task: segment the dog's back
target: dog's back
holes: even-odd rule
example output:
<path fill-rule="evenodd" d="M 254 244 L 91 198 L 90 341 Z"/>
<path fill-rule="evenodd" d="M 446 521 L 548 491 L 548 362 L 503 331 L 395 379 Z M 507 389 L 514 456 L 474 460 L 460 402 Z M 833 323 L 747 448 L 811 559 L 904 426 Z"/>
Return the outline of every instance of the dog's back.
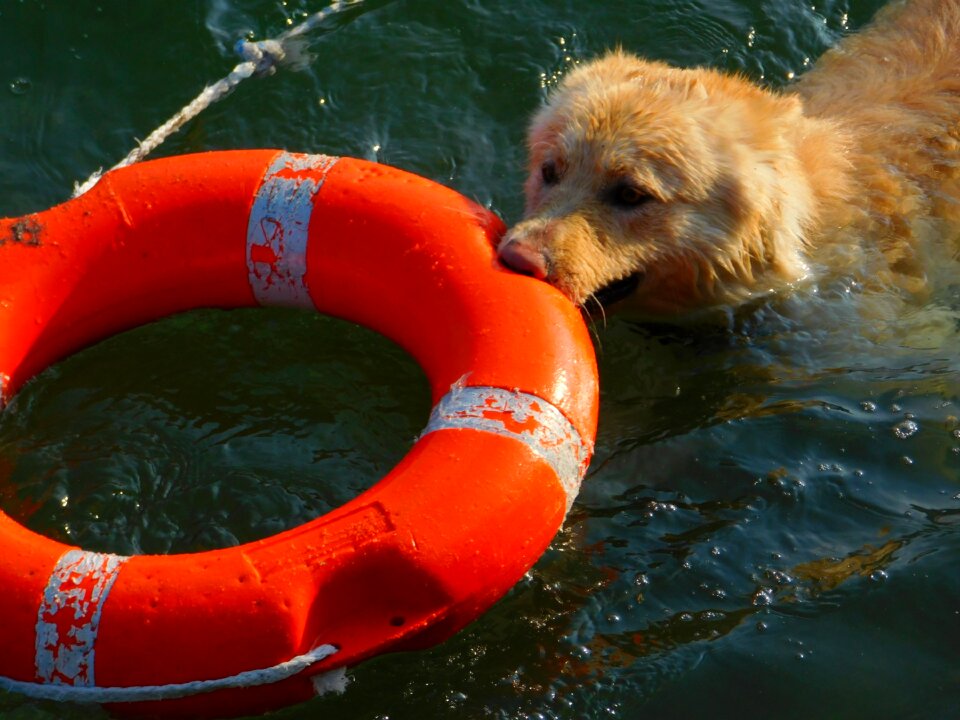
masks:
<path fill-rule="evenodd" d="M 881 10 L 869 28 L 850 36 L 828 52 L 793 88 L 802 98 L 806 115 L 835 120 L 851 134 L 856 150 L 854 175 L 864 181 L 860 191 L 875 225 L 886 226 L 877 234 L 884 239 L 884 251 L 895 270 L 907 277 L 923 274 L 916 253 L 926 235 L 957 237 L 960 233 L 960 0 L 915 0 L 895 3 Z"/>
<path fill-rule="evenodd" d="M 881 127 L 898 121 L 885 113 L 899 111 L 955 121 L 960 109 L 960 0 L 902 0 L 880 10 L 870 26 L 846 38 L 820 58 L 812 70 L 801 76 L 794 88 L 803 98 L 806 111 L 813 115 L 871 118 Z"/>

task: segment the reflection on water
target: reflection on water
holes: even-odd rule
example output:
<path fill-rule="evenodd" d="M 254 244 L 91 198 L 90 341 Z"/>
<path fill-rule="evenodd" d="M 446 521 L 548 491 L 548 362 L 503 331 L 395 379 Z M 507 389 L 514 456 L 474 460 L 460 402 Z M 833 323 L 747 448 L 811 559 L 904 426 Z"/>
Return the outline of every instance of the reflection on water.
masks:
<path fill-rule="evenodd" d="M 960 496 L 960 440 L 957 399 L 960 348 L 955 311 L 933 304 L 890 317 L 882 327 L 864 323 L 862 315 L 874 299 L 807 288 L 790 297 L 769 300 L 739 316 L 704 325 L 664 329 L 615 321 L 602 335 L 603 410 L 597 457 L 573 520 L 612 578 L 577 615 L 575 641 L 590 650 L 586 660 L 570 659 L 579 672 L 622 679 L 621 669 L 638 684 L 636 707 L 663 709 L 676 677 L 712 682 L 720 673 L 704 657 L 722 658 L 762 644 L 775 662 L 829 663 L 834 639 L 816 645 L 788 631 L 794 618 L 818 620 L 874 597 L 878 602 L 925 563 L 943 569 L 956 552 L 955 520 Z M 958 631 L 960 623 L 937 593 L 928 632 Z M 900 631 L 881 624 L 860 641 L 865 653 L 879 652 Z M 748 697 L 770 691 L 771 677 L 756 669 L 758 686 L 744 689 Z M 890 685 L 902 689 L 919 681 L 913 676 Z M 955 581 L 940 578 L 933 584 L 957 590 Z M 891 664 L 880 675 L 895 674 Z"/>
<path fill-rule="evenodd" d="M 934 718 L 954 716 L 960 700 L 957 659 L 960 533 L 960 346 L 956 263 L 945 256 L 933 296 L 922 299 L 872 293 L 852 277 L 801 288 L 788 297 L 764 298 L 738 313 L 676 328 L 595 318 L 603 397 L 596 459 L 564 530 L 535 569 L 480 621 L 438 649 L 375 659 L 354 670 L 348 693 L 277 713 L 277 718 L 744 718 Z M 7 512 L 47 534 L 100 550 L 165 552 L 221 546 L 270 534 L 338 505 L 381 475 L 406 451 L 427 418 L 428 393 L 422 375 L 400 351 L 367 333 L 297 312 L 189 314 L 109 341 L 53 369 L 28 387 L 0 421 L 0 501 Z M 520 213 L 525 120 L 554 79 L 576 61 L 618 43 L 676 64 L 713 64 L 782 87 L 841 34 L 861 26 L 883 2 L 776 0 L 479 3 L 426 1 L 372 3 L 311 43 L 312 65 L 246 84 L 163 147 L 162 154 L 263 145 L 381 159 L 450 185 L 513 220 Z M 114 162 L 204 86 L 233 67 L 232 44 L 239 36 L 269 37 L 324 5 L 310 0 L 214 0 L 197 6 L 146 0 L 120 5 L 76 2 L 46 13 L 42 2 L 0 5 L 0 101 L 2 213 L 14 215 L 67 198 L 74 181 Z M 0 710 L 40 717 L 90 717 L 90 709 L 64 709 L 0 694 Z"/>
<path fill-rule="evenodd" d="M 386 340 L 346 323 L 295 311 L 194 312 L 110 340 L 68 360 L 26 387 L 14 400 L 0 422 L 0 461 L 11 469 L 0 490 L 7 514 L 60 540 L 95 550 L 125 553 L 162 553 L 200 551 L 262 538 L 317 517 L 366 489 L 403 456 L 430 412 L 426 380 L 409 357 Z"/>

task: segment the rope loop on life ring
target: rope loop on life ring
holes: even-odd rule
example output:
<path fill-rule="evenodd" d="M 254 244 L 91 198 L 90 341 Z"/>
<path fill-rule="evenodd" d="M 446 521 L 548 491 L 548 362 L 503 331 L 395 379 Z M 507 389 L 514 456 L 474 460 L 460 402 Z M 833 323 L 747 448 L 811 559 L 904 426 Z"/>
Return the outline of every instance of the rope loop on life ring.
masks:
<path fill-rule="evenodd" d="M 0 220 L 0 406 L 43 368 L 95 341 L 173 313 L 203 307 L 288 306 L 344 317 L 390 337 L 413 355 L 428 376 L 434 407 L 425 429 L 403 460 L 374 487 L 326 515 L 275 536 L 231 548 L 191 554 L 123 556 L 75 548 L 32 532 L 0 512 L 0 687 L 40 698 L 122 704 L 126 715 L 224 716 L 259 712 L 311 697 L 319 679 L 383 652 L 423 648 L 439 642 L 478 617 L 517 582 L 547 548 L 574 499 L 592 453 L 597 417 L 597 372 L 590 339 L 578 311 L 557 289 L 499 266 L 494 248 L 504 226 L 494 215 L 443 186 L 390 167 L 347 158 L 252 150 L 198 154 L 151 161 L 108 173 L 91 191 L 65 204 L 25 217 Z"/>

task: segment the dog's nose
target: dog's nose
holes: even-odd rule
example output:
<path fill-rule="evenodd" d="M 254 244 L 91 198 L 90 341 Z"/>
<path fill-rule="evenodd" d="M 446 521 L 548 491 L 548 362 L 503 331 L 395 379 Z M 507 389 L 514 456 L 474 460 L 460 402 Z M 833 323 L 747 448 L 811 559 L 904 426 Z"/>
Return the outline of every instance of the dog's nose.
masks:
<path fill-rule="evenodd" d="M 545 280 L 548 275 L 547 259 L 542 252 L 515 240 L 511 240 L 502 246 L 498 252 L 500 261 L 509 268 L 521 274 L 528 275 L 540 280 Z"/>

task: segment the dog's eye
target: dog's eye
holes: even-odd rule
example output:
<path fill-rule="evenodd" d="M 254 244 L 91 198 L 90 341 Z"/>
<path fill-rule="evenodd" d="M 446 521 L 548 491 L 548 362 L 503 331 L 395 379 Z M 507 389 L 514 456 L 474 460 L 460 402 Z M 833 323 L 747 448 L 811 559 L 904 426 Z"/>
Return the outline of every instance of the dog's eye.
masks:
<path fill-rule="evenodd" d="M 553 185 L 559 181 L 559 172 L 556 163 L 551 160 L 543 163 L 541 167 L 541 176 L 544 184 Z"/>
<path fill-rule="evenodd" d="M 632 208 L 651 200 L 652 196 L 645 192 L 640 188 L 632 184 L 627 182 L 618 184 L 611 189 L 608 196 L 608 202 L 616 206 L 624 208 Z"/>

